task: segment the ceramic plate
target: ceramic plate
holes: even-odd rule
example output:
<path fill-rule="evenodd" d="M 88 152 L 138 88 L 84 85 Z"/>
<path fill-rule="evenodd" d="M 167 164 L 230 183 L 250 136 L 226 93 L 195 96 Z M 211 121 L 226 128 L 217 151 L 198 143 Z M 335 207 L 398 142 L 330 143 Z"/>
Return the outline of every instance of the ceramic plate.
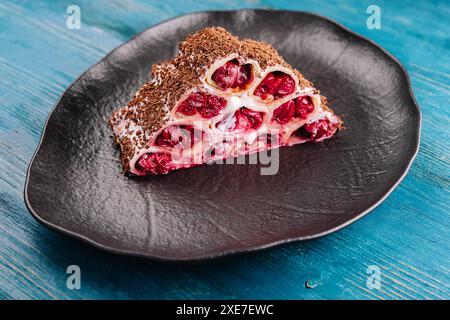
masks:
<path fill-rule="evenodd" d="M 170 20 L 150 28 L 113 51 L 74 82 L 61 97 L 48 119 L 42 138 L 28 171 L 25 195 L 27 205 L 35 218 L 46 225 L 113 252 L 172 260 L 198 259 L 258 249 L 290 241 L 314 238 L 336 231 L 366 214 L 381 202 L 398 184 L 405 175 L 418 149 L 420 125 L 420 113 L 412 94 L 407 74 L 397 60 L 373 43 L 325 18 L 301 12 L 246 10 L 240 11 L 195 13 Z M 237 35 L 271 43 L 290 64 L 297 68 L 321 90 L 336 113 L 343 116 L 347 129 L 325 143 L 300 145 L 280 149 L 278 174 L 260 175 L 260 164 L 206 165 L 161 176 L 131 178 L 120 173 L 119 154 L 113 143 L 107 121 L 112 111 L 125 104 L 147 78 L 152 64 L 176 55 L 177 43 L 187 35 L 207 26 L 222 26 Z"/>

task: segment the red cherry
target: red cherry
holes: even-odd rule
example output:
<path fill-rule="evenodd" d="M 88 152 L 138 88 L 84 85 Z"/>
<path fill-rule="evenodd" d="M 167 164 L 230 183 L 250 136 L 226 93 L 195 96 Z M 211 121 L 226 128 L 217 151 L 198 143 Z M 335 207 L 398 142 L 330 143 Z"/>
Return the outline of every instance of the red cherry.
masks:
<path fill-rule="evenodd" d="M 226 116 L 220 121 L 215 126 L 222 131 L 227 131 L 240 130 L 245 131 L 249 129 L 256 129 L 260 127 L 263 121 L 263 113 L 251 110 L 247 108 L 243 107 L 238 110 L 236 110 L 234 114 L 230 114 Z"/>
<path fill-rule="evenodd" d="M 139 158 L 136 164 L 136 168 L 141 176 L 147 173 L 156 174 L 164 174 L 170 172 L 171 155 L 163 153 L 154 153 L 152 154 L 145 154 Z"/>
<path fill-rule="evenodd" d="M 197 112 L 197 108 L 200 108 L 205 106 L 207 102 L 207 98 L 206 94 L 198 92 L 190 95 L 187 99 L 182 102 L 178 108 L 178 111 L 184 114 L 189 116 L 193 115 Z"/>
<path fill-rule="evenodd" d="M 203 118 L 211 118 L 219 114 L 220 111 L 224 108 L 226 104 L 226 100 L 224 98 L 213 95 L 209 95 L 207 98 L 207 102 L 206 106 L 203 107 L 198 109 L 199 112 Z"/>
<path fill-rule="evenodd" d="M 285 124 L 291 120 L 294 114 L 295 110 L 295 104 L 293 100 L 291 100 L 283 104 L 275 110 L 273 116 L 273 120 L 281 124 Z"/>
<path fill-rule="evenodd" d="M 190 104 L 185 101 L 183 102 L 182 102 L 178 108 L 178 111 L 185 115 L 191 116 L 195 114 L 197 109 Z"/>
<path fill-rule="evenodd" d="M 322 119 L 315 122 L 309 124 L 305 124 L 304 126 L 299 129 L 298 134 L 299 135 L 308 139 L 312 141 L 317 140 L 325 136 L 329 136 L 332 132 L 333 131 L 333 127 L 331 126 L 329 121 L 325 119 Z"/>
<path fill-rule="evenodd" d="M 239 86 L 242 90 L 249 81 L 251 76 L 251 65 L 247 64 L 248 65 L 244 65 L 240 66 L 239 73 L 236 81 L 233 87 L 235 87 Z"/>
<path fill-rule="evenodd" d="M 236 121 L 237 123 L 235 129 L 241 129 L 246 130 L 252 128 L 250 129 L 255 129 L 259 128 L 262 123 L 263 119 L 263 117 L 262 113 L 254 111 L 252 111 L 247 108 L 243 107 L 241 108 L 235 112 Z"/>
<path fill-rule="evenodd" d="M 274 95 L 276 97 L 283 97 L 293 92 L 295 85 L 294 80 L 289 75 L 283 74 L 281 78 L 281 83 Z"/>
<path fill-rule="evenodd" d="M 181 145 L 182 147 L 187 148 L 191 147 L 197 142 L 199 138 L 195 133 L 195 127 L 188 125 L 183 125 L 179 126 L 172 126 L 165 129 L 159 134 L 155 141 L 155 146 L 168 147 L 173 148 L 173 147 Z M 203 138 L 203 131 L 201 136 Z"/>
<path fill-rule="evenodd" d="M 251 75 L 251 64 L 242 65 L 240 66 L 237 60 L 233 60 L 229 61 L 219 68 L 213 73 L 212 78 L 215 82 L 221 89 L 225 90 L 229 88 L 234 88 L 238 87 L 243 89 L 250 79 Z"/>
<path fill-rule="evenodd" d="M 295 117 L 300 117 L 298 118 L 306 119 L 309 113 L 310 114 L 314 109 L 314 107 L 313 102 L 310 96 L 299 96 L 295 101 Z"/>
<path fill-rule="evenodd" d="M 191 94 L 185 102 L 189 104 L 191 106 L 195 108 L 200 108 L 206 105 L 207 101 L 207 97 L 206 94 L 198 92 L 196 93 Z"/>
<path fill-rule="evenodd" d="M 212 78 L 216 83 L 219 87 L 225 90 L 229 88 L 234 87 L 233 86 L 238 78 L 239 68 L 239 66 L 235 63 L 231 61 L 226 62 L 223 66 L 219 68 L 213 73 Z"/>
<path fill-rule="evenodd" d="M 178 108 L 178 111 L 185 115 L 191 116 L 198 112 L 202 117 L 206 118 L 210 118 L 215 116 L 224 108 L 226 104 L 226 100 L 224 98 L 213 95 L 208 95 L 201 92 L 197 92 L 190 95 L 186 100 L 182 102 Z"/>
<path fill-rule="evenodd" d="M 291 76 L 288 75 L 281 72 L 270 72 L 264 79 L 261 83 L 256 89 L 254 93 L 256 96 L 260 96 L 263 99 L 267 99 L 271 94 L 275 99 L 283 97 L 293 92 L 295 85 L 295 83 Z"/>

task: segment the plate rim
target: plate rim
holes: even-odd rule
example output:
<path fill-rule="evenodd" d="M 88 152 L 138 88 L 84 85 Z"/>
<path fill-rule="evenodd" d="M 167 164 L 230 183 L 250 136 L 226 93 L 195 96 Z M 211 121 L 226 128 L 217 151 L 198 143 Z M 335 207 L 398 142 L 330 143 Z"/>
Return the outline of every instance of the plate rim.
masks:
<path fill-rule="evenodd" d="M 27 168 L 24 187 L 24 201 L 28 210 L 36 221 L 49 228 L 69 236 L 80 240 L 94 247 L 110 253 L 162 261 L 180 262 L 181 261 L 199 261 L 210 260 L 221 257 L 257 251 L 290 243 L 297 242 L 319 238 L 330 234 L 344 228 L 362 218 L 381 204 L 399 185 L 405 178 L 418 154 L 420 148 L 420 144 L 422 121 L 422 116 L 421 111 L 413 92 L 409 75 L 406 69 L 403 65 L 395 56 L 372 40 L 365 37 L 355 32 L 330 18 L 314 13 L 297 10 L 286 10 L 264 9 L 260 8 L 254 9 L 229 10 L 215 10 L 195 11 L 175 16 L 171 18 L 150 26 L 138 33 L 110 51 L 98 61 L 90 66 L 73 81 L 69 85 L 60 96 L 50 111 L 43 126 L 39 142 L 36 148 Z M 369 44 L 379 50 L 396 64 L 405 77 L 408 89 L 412 102 L 416 109 L 418 118 L 417 129 L 417 138 L 415 141 L 415 150 L 407 165 L 398 179 L 381 198 L 368 208 L 352 218 L 337 226 L 322 232 L 307 236 L 292 237 L 274 241 L 265 244 L 242 249 L 223 250 L 217 253 L 204 253 L 187 257 L 176 257 L 152 254 L 136 251 L 124 249 L 120 249 L 95 241 L 87 236 L 70 230 L 48 221 L 42 217 L 33 209 L 28 195 L 31 170 L 36 157 L 40 150 L 46 136 L 49 121 L 62 99 L 71 88 L 94 67 L 100 64 L 119 49 L 136 39 L 148 30 L 177 19 L 191 15 L 215 13 L 238 13 L 240 12 L 268 12 L 281 14 L 284 13 L 299 13 L 310 16 L 317 19 L 321 19 L 339 28 L 357 38 Z"/>

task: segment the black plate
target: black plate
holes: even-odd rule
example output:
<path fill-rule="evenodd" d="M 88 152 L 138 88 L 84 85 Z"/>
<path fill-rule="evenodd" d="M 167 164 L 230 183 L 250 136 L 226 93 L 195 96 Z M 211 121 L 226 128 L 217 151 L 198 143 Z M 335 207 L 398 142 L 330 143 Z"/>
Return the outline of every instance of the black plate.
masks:
<path fill-rule="evenodd" d="M 325 18 L 301 12 L 246 10 L 242 11 L 196 13 L 176 18 L 148 29 L 112 52 L 73 83 L 62 96 L 48 119 L 41 142 L 29 168 L 25 190 L 26 203 L 35 218 L 46 225 L 113 252 L 174 260 L 196 259 L 262 248 L 289 241 L 315 238 L 337 230 L 358 219 L 378 205 L 398 184 L 405 175 L 418 150 L 420 126 L 420 113 L 412 94 L 407 74 L 397 60 L 373 43 Z M 224 26 L 235 35 L 266 41 L 274 45 L 289 63 L 298 68 L 326 95 L 337 114 L 343 114 L 347 130 L 325 143 L 296 146 L 280 150 L 280 170 L 277 175 L 261 176 L 259 165 L 214 165 L 182 170 L 163 176 L 132 178 L 121 175 L 117 150 L 113 145 L 107 120 L 113 110 L 125 104 L 146 79 L 152 63 L 171 58 L 175 54 L 178 41 L 205 26 Z"/>

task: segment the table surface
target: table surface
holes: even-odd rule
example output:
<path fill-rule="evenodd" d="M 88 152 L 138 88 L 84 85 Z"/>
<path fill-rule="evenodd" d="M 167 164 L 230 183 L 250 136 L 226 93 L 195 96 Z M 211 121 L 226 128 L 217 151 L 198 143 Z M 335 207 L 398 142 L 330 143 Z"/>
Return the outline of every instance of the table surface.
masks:
<path fill-rule="evenodd" d="M 68 1 L 5 1 L 0 2 L 0 247 L 0 299 L 209 299 L 224 298 L 247 299 L 450 299 L 449 200 L 449 134 L 450 52 L 449 1 L 404 1 L 376 0 L 381 10 L 381 30 L 371 30 L 366 27 L 367 8 L 373 1 L 256 1 L 171 1 L 118 0 L 74 1 L 81 7 L 81 30 L 69 30 L 66 25 Z M 166 19 L 192 11 L 246 8 L 257 7 L 308 11 L 326 16 L 379 44 L 397 57 L 409 72 L 414 93 L 423 113 L 421 149 L 406 178 L 384 203 L 364 218 L 340 231 L 320 239 L 287 245 L 249 254 L 242 254 L 205 262 L 187 263 L 165 263 L 137 258 L 119 256 L 99 250 L 42 226 L 32 218 L 24 204 L 23 193 L 26 169 L 37 146 L 46 119 L 53 106 L 68 85 L 84 71 L 114 48 L 144 29 Z M 78 265 L 81 269 L 81 290 L 71 290 L 66 287 L 68 265 Z M 377 266 L 382 274 L 380 288 L 366 286 L 368 266 Z"/>

